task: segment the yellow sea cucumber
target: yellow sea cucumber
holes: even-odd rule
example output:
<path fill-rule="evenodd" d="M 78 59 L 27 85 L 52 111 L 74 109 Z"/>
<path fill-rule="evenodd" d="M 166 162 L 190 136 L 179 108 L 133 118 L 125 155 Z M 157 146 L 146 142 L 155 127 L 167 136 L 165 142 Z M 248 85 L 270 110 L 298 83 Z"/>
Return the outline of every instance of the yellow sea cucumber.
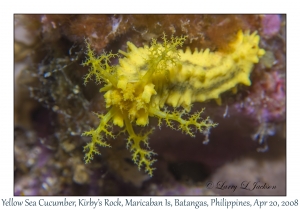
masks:
<path fill-rule="evenodd" d="M 151 177 L 154 169 L 152 165 L 154 152 L 149 149 L 148 138 L 151 131 L 144 134 L 135 134 L 134 125 L 147 126 L 150 117 L 158 117 L 160 126 L 163 118 L 168 127 L 179 130 L 191 136 L 196 136 L 192 130 L 202 132 L 208 141 L 209 130 L 216 125 L 209 118 L 203 119 L 200 116 L 204 110 L 189 115 L 192 103 L 206 101 L 210 99 L 215 99 L 220 103 L 220 94 L 226 91 L 234 89 L 240 83 L 249 86 L 251 82 L 249 76 L 253 66 L 265 52 L 263 49 L 259 48 L 259 37 L 256 32 L 252 33 L 239 31 L 234 39 L 229 45 L 229 52 L 212 52 L 208 49 L 199 51 L 197 49 L 192 53 L 188 47 L 185 51 L 176 49 L 182 46 L 187 37 L 172 37 L 169 41 L 163 34 L 162 43 L 158 43 L 156 39 L 153 39 L 151 45 L 138 48 L 131 42 L 127 43 L 128 48 L 127 53 L 120 50 L 118 54 L 106 53 L 96 57 L 87 41 L 87 58 L 83 65 L 90 66 L 90 71 L 85 77 L 85 83 L 94 76 L 96 81 L 106 83 L 99 91 L 104 93 L 106 108 L 110 110 L 104 115 L 98 115 L 100 122 L 97 128 L 83 133 L 84 136 L 91 136 L 92 140 L 83 148 L 86 153 L 84 158 L 86 162 L 90 162 L 94 154 L 100 154 L 97 146 L 110 147 L 104 137 L 115 137 L 109 127 L 113 124 L 123 128 L 128 133 L 127 146 L 132 153 L 132 159 L 139 169 L 143 166 Z M 110 65 L 110 59 L 119 56 L 119 65 Z M 174 111 L 166 111 L 166 105 L 174 107 Z"/>

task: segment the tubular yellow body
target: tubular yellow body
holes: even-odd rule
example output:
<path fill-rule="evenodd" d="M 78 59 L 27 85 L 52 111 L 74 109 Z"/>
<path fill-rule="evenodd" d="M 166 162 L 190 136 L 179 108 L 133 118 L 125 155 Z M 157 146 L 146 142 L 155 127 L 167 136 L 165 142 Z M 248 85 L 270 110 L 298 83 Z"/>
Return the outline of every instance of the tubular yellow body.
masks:
<path fill-rule="evenodd" d="M 160 125 L 163 118 L 169 127 L 179 130 L 194 137 L 193 129 L 202 132 L 207 138 L 211 128 L 217 125 L 208 118 L 203 119 L 199 116 L 204 110 L 189 115 L 191 107 L 194 102 L 201 102 L 214 99 L 221 104 L 220 95 L 224 92 L 230 90 L 236 91 L 236 85 L 241 84 L 249 86 L 251 82 L 249 76 L 254 65 L 265 52 L 264 50 L 259 48 L 259 37 L 256 32 L 252 33 L 239 31 L 234 40 L 229 44 L 229 52 L 212 52 L 208 49 L 192 52 L 188 47 L 185 51 L 176 48 L 182 45 L 187 37 L 172 37 L 169 41 L 164 34 L 162 38 L 163 42 L 159 43 L 153 38 L 151 45 L 138 48 L 131 42 L 127 42 L 128 48 L 127 52 L 121 51 L 117 54 L 108 53 L 96 57 L 87 42 L 87 60 L 82 64 L 90 66 L 90 70 L 85 79 L 85 83 L 94 76 L 96 81 L 105 83 L 104 87 L 99 90 L 105 93 L 106 108 L 110 111 L 105 115 L 99 115 L 100 121 L 98 128 L 82 133 L 93 138 L 84 148 L 86 152 L 85 161 L 90 162 L 94 154 L 100 154 L 96 146 L 109 146 L 104 139 L 105 136 L 115 137 L 107 128 L 111 123 L 125 129 L 128 133 L 127 146 L 132 153 L 132 159 L 141 169 L 142 165 L 151 177 L 154 169 L 151 164 L 155 161 L 152 157 L 155 153 L 149 149 L 148 136 L 151 132 L 144 134 L 135 134 L 133 125 L 146 126 L 149 121 L 149 117 L 157 117 Z M 125 57 L 119 58 L 119 65 L 110 66 L 110 59 L 121 54 Z M 166 111 L 166 105 L 174 107 L 174 111 Z"/>

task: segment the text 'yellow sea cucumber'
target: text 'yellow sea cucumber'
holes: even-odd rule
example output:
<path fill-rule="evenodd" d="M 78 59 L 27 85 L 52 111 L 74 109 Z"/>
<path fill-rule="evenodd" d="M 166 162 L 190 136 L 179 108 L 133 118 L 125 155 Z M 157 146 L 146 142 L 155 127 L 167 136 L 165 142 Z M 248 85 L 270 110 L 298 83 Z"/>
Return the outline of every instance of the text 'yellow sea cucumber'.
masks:
<path fill-rule="evenodd" d="M 91 137 L 91 141 L 84 148 L 86 162 L 90 162 L 95 154 L 99 154 L 98 146 L 111 147 L 106 141 L 114 136 L 110 129 L 112 124 L 123 128 L 128 132 L 127 145 L 132 154 L 132 159 L 139 168 L 144 167 L 145 171 L 151 176 L 153 175 L 154 152 L 149 147 L 148 139 L 151 131 L 143 134 L 137 134 L 134 130 L 134 126 L 147 126 L 149 122 L 149 117 L 157 117 L 160 125 L 164 120 L 166 125 L 194 137 L 196 131 L 204 133 L 206 141 L 211 128 L 217 126 L 207 116 L 204 120 L 201 116 L 203 110 L 189 115 L 193 102 L 201 102 L 213 99 L 219 100 L 221 93 L 234 89 L 238 84 L 251 85 L 249 77 L 254 64 L 258 62 L 260 57 L 264 55 L 265 51 L 259 47 L 259 37 L 256 32 L 252 33 L 239 31 L 233 41 L 229 44 L 229 52 L 212 52 L 208 49 L 193 52 L 188 48 L 184 51 L 177 48 L 182 46 L 187 37 L 172 37 L 169 41 L 164 34 L 161 44 L 154 38 L 149 46 L 138 48 L 131 42 L 127 43 L 128 48 L 127 52 L 121 51 L 117 54 L 105 53 L 97 57 L 87 42 L 87 58 L 83 65 L 90 67 L 90 71 L 85 77 L 85 82 L 94 77 L 97 83 L 103 82 L 104 86 L 99 91 L 103 92 L 108 112 L 104 115 L 98 115 L 100 122 L 97 128 L 83 133 L 83 135 Z M 109 60 L 114 57 L 119 57 L 119 65 L 111 65 Z M 166 106 L 174 107 L 174 111 L 167 111 Z"/>

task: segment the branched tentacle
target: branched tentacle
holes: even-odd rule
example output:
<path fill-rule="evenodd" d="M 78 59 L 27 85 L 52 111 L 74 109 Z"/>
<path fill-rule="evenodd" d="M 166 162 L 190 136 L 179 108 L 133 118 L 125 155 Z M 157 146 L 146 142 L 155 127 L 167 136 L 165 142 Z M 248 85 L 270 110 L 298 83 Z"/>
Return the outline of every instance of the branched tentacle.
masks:
<path fill-rule="evenodd" d="M 89 163 L 93 158 L 94 154 L 99 154 L 100 156 L 100 153 L 97 147 L 99 146 L 104 147 L 112 147 L 104 140 L 103 135 L 104 134 L 109 137 L 114 138 L 114 134 L 106 128 L 109 126 L 109 122 L 114 115 L 115 111 L 113 107 L 106 115 L 96 114 L 100 120 L 100 123 L 97 129 L 93 129 L 89 131 L 84 132 L 81 136 L 89 136 L 93 139 L 85 146 L 84 147 L 84 152 L 86 152 L 84 159 L 86 163 Z"/>
<path fill-rule="evenodd" d="M 195 113 L 188 118 L 188 120 L 183 119 L 182 116 L 187 113 L 186 112 L 185 110 L 179 111 L 167 112 L 163 112 L 160 110 L 155 108 L 151 108 L 150 111 L 152 114 L 160 119 L 164 119 L 168 127 L 173 128 L 171 129 L 176 129 L 172 123 L 174 121 L 178 122 L 179 124 L 178 129 L 176 130 L 180 130 L 185 133 L 191 136 L 191 137 L 195 137 L 195 135 L 192 130 L 192 125 L 198 131 L 202 133 L 206 132 L 211 128 L 217 126 L 217 123 L 213 123 L 208 119 L 210 118 L 202 119 L 200 116 L 204 109 L 200 111 Z"/>
<path fill-rule="evenodd" d="M 146 172 L 151 176 L 153 175 L 153 170 L 155 170 L 156 169 L 152 167 L 152 165 L 156 160 L 151 157 L 156 154 L 151 150 L 146 150 L 149 149 L 148 136 L 153 131 L 151 130 L 149 131 L 143 135 L 137 135 L 134 131 L 129 119 L 125 117 L 125 123 L 127 131 L 129 135 L 128 139 L 127 140 L 127 147 L 132 153 L 132 159 L 134 163 L 138 165 L 139 171 L 143 165 L 144 167 Z M 147 149 L 143 149 L 141 146 L 142 143 Z"/>

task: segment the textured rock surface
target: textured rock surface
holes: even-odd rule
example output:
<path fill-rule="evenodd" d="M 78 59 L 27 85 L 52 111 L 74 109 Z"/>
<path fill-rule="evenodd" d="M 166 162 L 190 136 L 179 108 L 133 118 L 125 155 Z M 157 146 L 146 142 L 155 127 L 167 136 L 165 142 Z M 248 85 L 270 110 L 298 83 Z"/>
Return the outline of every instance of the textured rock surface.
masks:
<path fill-rule="evenodd" d="M 182 195 L 213 194 L 236 195 L 285 195 L 285 148 L 285 100 L 286 54 L 285 50 L 286 36 L 284 15 L 139 15 L 16 15 L 15 20 L 15 124 L 14 167 L 15 195 Z M 106 110 L 103 95 L 97 91 L 102 86 L 91 83 L 83 86 L 83 77 L 88 70 L 80 65 L 85 58 L 84 51 L 84 42 L 87 38 L 98 54 L 104 50 L 116 53 L 120 49 L 126 52 L 126 42 L 130 41 L 139 46 L 150 43 L 151 39 L 160 37 L 162 33 L 189 36 L 183 47 L 189 46 L 193 49 L 209 48 L 213 51 L 220 49 L 227 51 L 226 45 L 239 29 L 257 31 L 261 38 L 261 45 L 269 54 L 254 68 L 251 77 L 252 87 L 239 86 L 237 94 L 227 93 L 222 94 L 222 105 L 218 106 L 214 101 L 195 104 L 193 111 L 206 107 L 205 113 L 220 125 L 211 131 L 209 144 L 203 145 L 203 135 L 199 134 L 192 138 L 162 126 L 161 130 L 157 128 L 151 136 L 149 144 L 157 154 L 154 175 L 151 179 L 132 164 L 130 154 L 126 149 L 124 138 L 121 133 L 118 138 L 111 141 L 113 147 L 101 149 L 102 156 L 96 156 L 91 164 L 84 164 L 82 148 L 90 139 L 81 136 L 82 132 L 97 125 L 99 119 L 91 112 L 102 112 Z M 206 189 L 206 182 L 211 181 L 216 182 L 225 180 L 229 183 L 239 185 L 243 178 L 253 183 L 258 180 L 276 186 L 276 190 L 231 191 L 227 190 Z M 113 128 L 116 134 L 121 131 L 117 128 Z M 157 124 L 154 119 L 150 124 Z"/>

